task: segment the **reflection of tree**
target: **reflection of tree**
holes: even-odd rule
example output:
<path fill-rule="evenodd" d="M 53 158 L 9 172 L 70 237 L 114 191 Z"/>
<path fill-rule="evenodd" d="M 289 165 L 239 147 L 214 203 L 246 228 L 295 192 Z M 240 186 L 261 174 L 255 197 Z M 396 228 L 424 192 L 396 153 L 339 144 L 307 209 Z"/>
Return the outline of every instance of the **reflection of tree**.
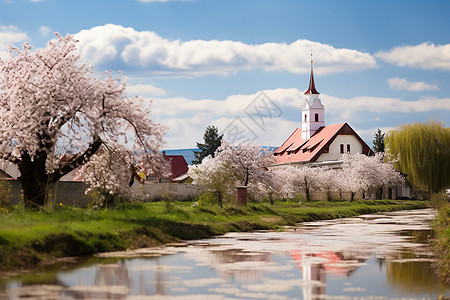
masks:
<path fill-rule="evenodd" d="M 163 267 L 158 258 L 157 263 L 157 268 L 155 271 L 155 291 L 157 295 L 163 295 L 165 294 L 164 283 L 164 272 Z"/>
<path fill-rule="evenodd" d="M 390 287 L 397 289 L 403 292 L 415 293 L 420 292 L 435 292 L 437 291 L 443 293 L 446 287 L 437 285 L 438 279 L 433 268 L 431 260 L 418 258 L 412 253 L 403 253 L 400 257 L 395 260 L 391 260 L 387 259 L 386 264 L 386 275 L 387 281 Z"/>
<path fill-rule="evenodd" d="M 129 287 L 131 286 L 131 281 L 128 272 L 128 270 L 125 264 L 109 264 L 105 265 L 99 264 L 97 270 L 95 277 L 95 286 L 102 286 L 123 285 Z"/>
<path fill-rule="evenodd" d="M 271 262 L 271 254 L 267 252 L 250 252 L 239 249 L 226 249 L 228 250 L 212 251 L 213 256 L 211 256 L 212 261 L 210 263 L 217 266 L 218 274 L 223 278 L 231 279 L 243 282 L 252 282 L 261 278 L 265 272 L 261 266 L 261 264 L 245 264 L 246 262 L 251 263 L 253 262 L 258 263 L 267 263 Z"/>
<path fill-rule="evenodd" d="M 132 279 L 130 278 L 126 264 L 122 262 L 117 264 L 101 264 L 97 265 L 94 282 L 93 286 L 75 287 L 71 288 L 64 293 L 70 295 L 78 299 L 122 299 L 132 286 Z"/>

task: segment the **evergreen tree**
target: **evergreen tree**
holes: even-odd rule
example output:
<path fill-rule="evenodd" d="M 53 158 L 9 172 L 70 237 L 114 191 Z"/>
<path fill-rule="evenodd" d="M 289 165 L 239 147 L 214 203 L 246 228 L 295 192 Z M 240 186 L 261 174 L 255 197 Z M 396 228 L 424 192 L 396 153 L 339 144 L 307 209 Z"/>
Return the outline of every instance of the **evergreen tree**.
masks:
<path fill-rule="evenodd" d="M 450 128 L 446 127 L 441 123 L 434 121 L 433 122 L 408 124 L 402 126 L 396 130 L 390 131 L 386 137 L 386 149 L 389 156 L 398 158 L 396 168 L 408 175 L 408 180 L 416 186 L 423 190 L 427 190 L 431 192 L 438 192 L 450 185 Z"/>
<path fill-rule="evenodd" d="M 219 136 L 218 128 L 213 125 L 207 127 L 203 136 L 204 143 L 197 142 L 197 147 L 201 150 L 194 152 L 195 160 L 191 161 L 195 164 L 200 164 L 204 158 L 210 156 L 213 158 L 216 151 L 221 145 L 222 143 L 223 134 Z"/>
<path fill-rule="evenodd" d="M 383 132 L 378 128 L 377 132 L 374 134 L 373 147 L 374 152 L 376 153 L 385 151 L 385 133 L 381 133 Z"/>

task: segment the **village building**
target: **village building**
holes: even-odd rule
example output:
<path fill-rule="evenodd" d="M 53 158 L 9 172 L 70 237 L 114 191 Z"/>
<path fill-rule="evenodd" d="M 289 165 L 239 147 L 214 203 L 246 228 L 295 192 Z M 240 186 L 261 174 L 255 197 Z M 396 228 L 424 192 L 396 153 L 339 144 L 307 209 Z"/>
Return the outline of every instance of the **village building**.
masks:
<path fill-rule="evenodd" d="M 268 168 L 274 169 L 290 165 L 302 165 L 338 167 L 341 163 L 340 158 L 345 153 L 354 154 L 358 153 L 368 155 L 374 155 L 371 149 L 347 123 L 343 123 L 330 125 L 325 125 L 325 108 L 320 99 L 320 95 L 315 86 L 313 70 L 313 62 L 311 59 L 311 69 L 309 86 L 306 92 L 304 93 L 305 97 L 302 107 L 301 122 L 301 127 L 297 128 L 287 139 L 274 153 L 276 159 L 275 163 Z"/>

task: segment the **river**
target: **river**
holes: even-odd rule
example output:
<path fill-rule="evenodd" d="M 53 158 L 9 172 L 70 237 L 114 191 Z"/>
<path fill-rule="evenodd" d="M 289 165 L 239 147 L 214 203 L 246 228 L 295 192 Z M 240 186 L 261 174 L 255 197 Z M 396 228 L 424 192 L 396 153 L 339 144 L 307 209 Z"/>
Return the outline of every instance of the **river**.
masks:
<path fill-rule="evenodd" d="M 433 268 L 435 259 L 428 245 L 432 234 L 429 223 L 434 218 L 434 210 L 428 209 L 364 215 L 353 218 L 303 223 L 280 231 L 262 231 L 247 233 L 231 233 L 214 238 L 170 245 L 163 247 L 100 254 L 94 257 L 62 260 L 57 264 L 42 270 L 21 274 L 10 274 L 0 279 L 0 299 L 205 299 L 209 300 L 224 299 L 437 299 L 440 295 L 450 298 L 450 287 L 439 283 Z"/>

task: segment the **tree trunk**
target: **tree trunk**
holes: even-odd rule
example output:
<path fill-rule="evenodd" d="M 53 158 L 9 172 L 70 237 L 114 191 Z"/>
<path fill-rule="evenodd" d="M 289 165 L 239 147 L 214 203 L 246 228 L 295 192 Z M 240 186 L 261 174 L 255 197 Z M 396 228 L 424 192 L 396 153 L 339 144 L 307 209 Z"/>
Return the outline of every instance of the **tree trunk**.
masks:
<path fill-rule="evenodd" d="M 392 200 L 392 195 L 393 193 L 392 192 L 393 188 L 392 187 L 388 187 L 388 199 Z"/>
<path fill-rule="evenodd" d="M 221 209 L 223 206 L 222 195 L 221 191 L 217 190 L 217 195 L 218 205 Z"/>
<path fill-rule="evenodd" d="M 24 197 L 25 207 L 32 209 L 38 209 L 44 206 L 46 203 L 48 191 L 53 183 L 48 175 L 45 168 L 46 154 L 36 156 L 33 162 L 27 152 L 22 155 L 22 159 L 18 166 L 21 175 L 18 179 L 22 186 Z"/>
<path fill-rule="evenodd" d="M 353 202 L 354 200 L 355 192 L 351 192 L 351 197 L 350 202 Z"/>
<path fill-rule="evenodd" d="M 305 176 L 304 182 L 305 186 L 304 184 L 305 188 L 306 200 L 308 202 L 310 202 L 311 198 L 310 193 L 308 182 Z"/>
<path fill-rule="evenodd" d="M 47 174 L 46 165 L 49 150 L 43 150 L 39 152 L 32 158 L 26 150 L 21 155 L 20 160 L 17 161 L 17 166 L 21 174 L 21 175 L 18 179 L 22 186 L 24 197 L 25 207 L 32 209 L 39 209 L 45 205 L 48 197 L 48 192 L 53 185 L 55 183 L 62 177 L 84 163 L 98 150 L 102 143 L 101 139 L 97 136 L 94 136 L 94 140 L 90 145 L 85 152 L 81 154 L 76 158 L 60 166 L 60 168 L 51 174 Z M 47 145 L 47 149 L 51 149 L 51 145 Z"/>

